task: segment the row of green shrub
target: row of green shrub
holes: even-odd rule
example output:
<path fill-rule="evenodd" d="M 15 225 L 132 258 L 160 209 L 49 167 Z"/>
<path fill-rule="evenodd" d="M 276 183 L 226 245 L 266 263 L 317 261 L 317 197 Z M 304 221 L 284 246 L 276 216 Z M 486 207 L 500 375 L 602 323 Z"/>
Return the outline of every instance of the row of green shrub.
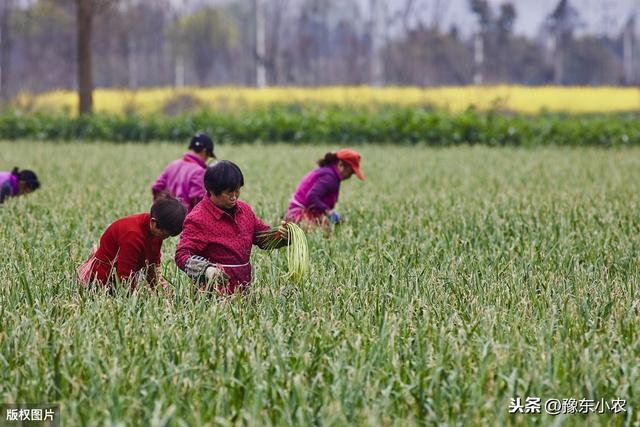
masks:
<path fill-rule="evenodd" d="M 462 144 L 510 145 L 519 146 L 560 145 L 574 146 L 585 145 L 615 146 L 640 144 L 640 121 L 638 116 L 633 114 L 572 116 L 555 115 L 525 116 L 469 111 L 457 114 L 408 108 L 398 108 L 375 111 L 356 111 L 338 107 L 332 108 L 301 110 L 278 108 L 234 114 L 205 111 L 181 117 L 95 115 L 79 117 L 39 113 L 26 115 L 15 111 L 0 114 L 0 139 L 139 141 L 162 140 L 185 142 L 195 131 L 209 132 L 216 142 L 288 142 L 295 143 L 316 142 L 425 144 L 439 146 Z"/>

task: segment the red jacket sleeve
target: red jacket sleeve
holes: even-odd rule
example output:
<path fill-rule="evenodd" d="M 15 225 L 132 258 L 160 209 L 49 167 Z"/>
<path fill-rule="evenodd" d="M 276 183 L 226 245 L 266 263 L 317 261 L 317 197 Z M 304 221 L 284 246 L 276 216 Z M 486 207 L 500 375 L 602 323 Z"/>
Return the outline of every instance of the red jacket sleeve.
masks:
<path fill-rule="evenodd" d="M 277 242 L 275 246 L 270 245 L 269 238 L 266 238 L 261 234 L 272 229 L 271 227 L 266 224 L 259 218 L 254 214 L 254 225 L 253 244 L 256 245 L 262 249 L 275 249 L 284 246 L 288 244 L 288 240 L 282 240 Z"/>
<path fill-rule="evenodd" d="M 186 262 L 191 255 L 198 255 L 202 256 L 208 242 L 201 237 L 207 235 L 202 231 L 200 226 L 187 215 L 183 228 L 175 255 L 175 261 L 178 267 L 183 271 Z"/>

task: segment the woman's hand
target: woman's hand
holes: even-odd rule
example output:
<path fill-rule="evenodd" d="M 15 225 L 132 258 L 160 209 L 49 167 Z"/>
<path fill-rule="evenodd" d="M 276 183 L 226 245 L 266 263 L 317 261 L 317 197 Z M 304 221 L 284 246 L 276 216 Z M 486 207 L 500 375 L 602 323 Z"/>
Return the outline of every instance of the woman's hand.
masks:
<path fill-rule="evenodd" d="M 287 221 L 283 220 L 278 227 L 276 232 L 276 236 L 281 240 L 285 240 L 288 241 L 289 239 L 289 234 L 287 228 Z"/>
<path fill-rule="evenodd" d="M 339 214 L 337 212 L 333 211 L 327 217 L 329 222 L 333 224 L 340 224 L 341 222 L 341 218 Z"/>
<path fill-rule="evenodd" d="M 210 265 L 212 266 L 207 267 L 204 274 L 207 282 L 207 286 L 216 285 L 226 285 L 229 281 L 229 276 L 220 268 Z"/>
<path fill-rule="evenodd" d="M 169 289 L 169 285 L 168 281 L 164 278 L 160 272 L 158 272 L 157 275 L 158 279 L 157 280 L 158 284 L 161 288 L 162 290 L 166 291 Z"/>

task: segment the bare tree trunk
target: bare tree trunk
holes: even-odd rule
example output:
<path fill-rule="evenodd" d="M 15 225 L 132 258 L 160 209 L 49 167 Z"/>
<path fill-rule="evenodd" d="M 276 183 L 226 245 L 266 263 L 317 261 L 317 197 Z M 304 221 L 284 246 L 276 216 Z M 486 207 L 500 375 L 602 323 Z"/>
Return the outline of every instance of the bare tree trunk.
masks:
<path fill-rule="evenodd" d="M 631 84 L 633 76 L 633 39 L 629 33 L 625 33 L 623 40 L 624 72 L 624 80 L 625 84 Z"/>
<path fill-rule="evenodd" d="M 179 88 L 184 87 L 185 83 L 185 76 L 184 57 L 180 54 L 178 54 L 175 60 L 174 86 L 174 87 Z"/>
<path fill-rule="evenodd" d="M 483 79 L 484 57 L 484 42 L 482 33 L 478 32 L 475 36 L 474 43 L 474 55 L 475 71 L 473 79 L 475 85 L 479 85 L 483 84 L 484 78 Z"/>
<path fill-rule="evenodd" d="M 554 48 L 553 69 L 553 80 L 555 85 L 562 85 L 564 77 L 564 51 L 561 40 L 556 39 Z"/>
<path fill-rule="evenodd" d="M 162 86 L 169 85 L 171 81 L 171 57 L 170 46 L 166 39 L 163 39 L 162 54 L 161 52 L 162 58 L 162 70 L 163 70 L 161 79 L 160 84 Z"/>
<path fill-rule="evenodd" d="M 287 0 L 278 0 L 273 5 L 273 12 L 271 16 L 270 29 L 269 58 L 268 62 L 271 73 L 270 83 L 274 85 L 279 85 L 281 80 L 280 73 L 280 57 L 279 52 L 283 15 L 287 5 Z"/>
<path fill-rule="evenodd" d="M 370 4 L 372 16 L 371 41 L 370 60 L 370 81 L 372 86 L 377 87 L 383 87 L 383 69 L 381 57 L 381 31 L 382 29 L 381 4 L 380 0 L 370 0 Z"/>
<path fill-rule="evenodd" d="M 256 87 L 261 88 L 266 86 L 266 69 L 265 65 L 266 49 L 265 8 L 264 0 L 255 0 L 255 15 L 256 37 Z"/>
<path fill-rule="evenodd" d="M 128 74 L 128 87 L 131 91 L 137 89 L 138 85 L 138 81 L 137 54 L 137 49 L 135 40 L 132 35 L 129 35 L 127 50 Z"/>
<path fill-rule="evenodd" d="M 91 44 L 93 11 L 93 0 L 76 0 L 77 8 L 77 42 L 78 50 L 77 54 L 78 66 L 79 113 L 82 115 L 87 114 L 91 114 L 93 110 L 93 90 L 92 67 L 92 54 Z"/>
<path fill-rule="evenodd" d="M 633 56 L 634 50 L 634 39 L 635 21 L 635 17 L 628 20 L 628 22 L 624 29 L 623 36 L 623 60 L 624 82 L 625 84 L 629 85 L 634 83 L 634 66 L 633 68 L 634 60 Z"/>
<path fill-rule="evenodd" d="M 10 30 L 9 27 L 9 20 L 12 4 L 12 0 L 6 0 L 2 4 L 0 11 L 0 103 L 4 104 L 10 98 L 8 82 L 11 48 Z"/>

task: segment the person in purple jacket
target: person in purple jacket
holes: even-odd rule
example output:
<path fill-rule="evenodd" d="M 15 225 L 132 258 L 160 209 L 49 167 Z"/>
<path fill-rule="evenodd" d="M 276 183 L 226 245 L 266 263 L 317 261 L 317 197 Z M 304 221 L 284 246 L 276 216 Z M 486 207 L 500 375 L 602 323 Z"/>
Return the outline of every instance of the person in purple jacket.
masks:
<path fill-rule="evenodd" d="M 181 159 L 171 162 L 165 169 L 152 186 L 152 190 L 154 201 L 162 194 L 171 196 L 180 200 L 188 212 L 205 196 L 206 192 L 204 185 L 204 176 L 207 166 L 206 162 L 210 157 L 215 158 L 213 141 L 207 134 L 199 133 L 192 137 L 189 147 L 189 152 L 185 153 Z"/>
<path fill-rule="evenodd" d="M 349 178 L 354 174 L 361 180 L 365 179 L 360 167 L 361 155 L 352 149 L 343 149 L 334 153 L 330 152 L 325 154 L 324 158 L 318 161 L 319 167 L 313 170 L 303 177 L 294 193 L 289 205 L 286 220 L 302 224 L 309 228 L 319 225 L 326 226 L 330 223 L 336 224 L 340 223 L 341 219 L 338 213 L 333 210 L 338 200 L 341 182 Z"/>
<path fill-rule="evenodd" d="M 40 187 L 40 183 L 36 174 L 30 170 L 20 170 L 16 167 L 11 172 L 0 172 L 0 204 L 4 203 L 8 198 L 30 193 L 34 191 Z"/>

